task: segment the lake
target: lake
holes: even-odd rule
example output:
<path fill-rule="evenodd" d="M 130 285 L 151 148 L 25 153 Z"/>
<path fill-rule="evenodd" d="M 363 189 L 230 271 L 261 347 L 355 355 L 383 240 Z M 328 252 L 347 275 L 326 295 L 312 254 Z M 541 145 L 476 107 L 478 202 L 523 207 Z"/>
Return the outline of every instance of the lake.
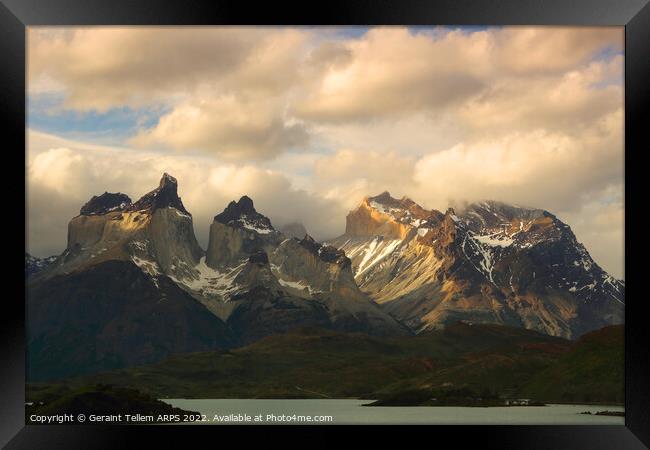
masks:
<path fill-rule="evenodd" d="M 367 424 L 426 424 L 449 425 L 453 424 L 482 425 L 533 425 L 537 424 L 550 425 L 624 425 L 624 417 L 593 415 L 598 411 L 625 411 L 623 406 L 565 405 L 493 407 L 364 407 L 372 400 L 342 399 L 160 399 L 165 402 L 185 410 L 195 411 L 207 416 L 207 421 L 196 422 L 202 424 Z M 591 411 L 591 415 L 578 414 L 585 411 Z"/>

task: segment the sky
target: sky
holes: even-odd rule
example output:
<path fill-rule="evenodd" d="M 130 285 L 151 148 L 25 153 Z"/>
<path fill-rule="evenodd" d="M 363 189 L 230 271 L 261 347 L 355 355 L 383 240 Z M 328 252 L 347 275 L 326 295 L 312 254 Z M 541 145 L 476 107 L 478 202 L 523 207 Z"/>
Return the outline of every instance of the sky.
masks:
<path fill-rule="evenodd" d="M 154 188 L 165 170 L 178 179 L 181 199 L 193 216 L 196 237 L 205 249 L 211 220 L 232 200 L 248 194 L 276 226 L 301 221 L 316 239 L 325 240 L 344 233 L 346 215 L 366 196 L 388 191 L 395 197 L 407 196 L 428 209 L 461 208 L 471 201 L 496 200 L 548 210 L 568 224 L 599 265 L 617 278 L 624 278 L 623 27 L 542 27 L 89 27 L 57 28 L 29 27 L 27 38 L 27 168 L 28 252 L 41 257 L 60 253 L 66 247 L 67 225 L 87 200 L 106 191 L 126 193 L 134 200 Z"/>

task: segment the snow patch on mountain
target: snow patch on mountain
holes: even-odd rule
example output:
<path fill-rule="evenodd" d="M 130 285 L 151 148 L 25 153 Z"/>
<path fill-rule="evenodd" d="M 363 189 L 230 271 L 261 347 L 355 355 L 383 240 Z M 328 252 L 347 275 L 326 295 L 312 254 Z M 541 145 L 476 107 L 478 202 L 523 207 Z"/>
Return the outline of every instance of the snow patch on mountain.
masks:
<path fill-rule="evenodd" d="M 186 214 L 175 208 L 171 207 L 169 208 L 173 210 L 178 216 L 183 218 L 187 218 L 191 219 L 191 216 L 188 214 Z"/>
<path fill-rule="evenodd" d="M 508 247 L 514 243 L 512 237 L 502 233 L 494 233 L 486 235 L 479 235 L 472 233 L 471 238 L 485 245 L 492 247 L 501 247 L 503 248 Z"/>
<path fill-rule="evenodd" d="M 259 234 L 268 234 L 274 232 L 273 228 L 266 226 L 262 223 L 247 220 L 249 219 L 244 215 L 239 219 L 234 222 L 238 223 L 242 227 L 248 230 L 253 231 Z"/>
<path fill-rule="evenodd" d="M 150 276 L 154 284 L 159 288 L 157 277 L 163 274 L 156 262 L 144 259 L 137 256 L 132 256 L 131 259 L 143 272 Z"/>
<path fill-rule="evenodd" d="M 496 286 L 493 276 L 493 270 L 496 258 L 495 257 L 494 247 L 500 247 L 488 243 L 484 243 L 472 236 L 468 232 L 465 236 L 461 244 L 461 248 L 466 260 L 472 264 L 476 270 L 486 276 L 489 281 Z M 474 263 L 476 255 L 479 257 L 478 266 Z M 472 256 L 468 253 L 467 247 L 469 243 L 469 251 Z"/>
<path fill-rule="evenodd" d="M 370 246 L 366 248 L 364 257 L 358 268 L 357 277 L 380 262 L 394 251 L 402 242 L 401 240 L 392 240 L 385 242 L 381 242 L 376 238 L 371 242 Z"/>
<path fill-rule="evenodd" d="M 186 287 L 192 291 L 199 293 L 205 296 L 219 296 L 225 301 L 229 300 L 231 296 L 243 289 L 234 280 L 246 264 L 246 262 L 223 272 L 214 269 L 208 266 L 205 262 L 205 256 L 203 256 L 195 267 L 196 273 L 196 277 L 188 277 L 181 280 L 171 277 L 176 282 Z"/>
<path fill-rule="evenodd" d="M 131 260 L 146 273 L 152 276 L 157 276 L 162 274 L 161 270 L 156 262 L 144 259 L 137 256 L 131 256 Z"/>
<path fill-rule="evenodd" d="M 392 198 L 388 192 L 384 192 L 378 196 L 368 198 L 368 206 L 377 211 L 390 217 L 395 221 L 407 225 L 409 225 L 417 229 L 429 223 L 430 217 L 421 215 L 429 213 L 411 200 L 405 197 L 400 200 Z"/>
<path fill-rule="evenodd" d="M 295 289 L 299 291 L 303 291 L 306 289 L 311 296 L 318 293 L 322 293 L 323 291 L 315 289 L 304 280 L 294 281 L 288 281 L 278 277 L 277 278 L 281 286 L 290 288 Z"/>

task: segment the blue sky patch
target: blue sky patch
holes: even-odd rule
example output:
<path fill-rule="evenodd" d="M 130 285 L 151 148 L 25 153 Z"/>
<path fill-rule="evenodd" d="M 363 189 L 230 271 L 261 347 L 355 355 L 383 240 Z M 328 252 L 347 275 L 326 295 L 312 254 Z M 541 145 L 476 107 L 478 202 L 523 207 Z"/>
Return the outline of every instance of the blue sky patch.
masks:
<path fill-rule="evenodd" d="M 113 108 L 105 112 L 87 111 L 80 111 L 64 108 L 64 98 L 63 93 L 48 93 L 28 96 L 28 111 L 27 124 L 29 128 L 71 139 L 88 141 L 108 145 L 120 145 L 133 136 L 141 129 L 151 128 L 156 125 L 161 117 L 172 109 L 167 107 L 132 108 L 128 107 Z"/>

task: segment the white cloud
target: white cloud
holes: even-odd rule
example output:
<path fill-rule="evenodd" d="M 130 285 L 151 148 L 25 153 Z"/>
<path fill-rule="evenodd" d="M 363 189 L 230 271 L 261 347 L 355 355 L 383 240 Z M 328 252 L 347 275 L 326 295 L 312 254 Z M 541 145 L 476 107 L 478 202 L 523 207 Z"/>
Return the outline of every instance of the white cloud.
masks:
<path fill-rule="evenodd" d="M 298 124 L 287 124 L 278 112 L 278 107 L 268 102 L 258 102 L 253 99 L 245 100 L 229 96 L 204 100 L 193 99 L 176 106 L 173 111 L 161 118 L 158 124 L 151 129 L 141 131 L 138 135 L 131 139 L 131 143 L 140 147 L 160 147 L 178 150 L 190 149 L 207 151 L 224 158 L 238 160 L 270 158 L 289 149 L 307 145 L 308 136 L 303 126 Z"/>
<path fill-rule="evenodd" d="M 383 152 L 342 149 L 330 155 L 319 158 L 315 163 L 312 184 L 318 192 L 322 192 L 328 198 L 336 199 L 348 209 L 354 208 L 364 196 L 373 195 L 388 190 L 395 196 L 409 195 L 415 188 L 414 174 L 415 158 L 401 155 L 396 152 Z"/>
<path fill-rule="evenodd" d="M 514 128 L 518 131 L 541 129 L 558 131 L 571 135 L 575 134 L 576 129 L 581 132 L 581 128 L 590 126 L 604 116 L 622 107 L 623 97 L 622 83 L 610 84 L 612 79 L 619 79 L 624 64 L 621 57 L 615 57 L 609 63 L 595 62 L 554 77 L 517 78 L 507 77 L 495 81 L 481 95 L 471 99 L 459 108 L 458 116 L 470 134 L 481 136 L 487 134 L 494 136 L 500 133 L 510 133 Z"/>
<path fill-rule="evenodd" d="M 402 27 L 374 28 L 360 40 L 352 40 L 346 45 L 350 54 L 345 63 L 322 72 L 307 96 L 295 105 L 296 114 L 316 121 L 335 122 L 355 120 L 373 120 L 384 117 L 393 117 L 424 110 L 439 111 L 462 106 L 464 102 L 491 92 L 493 84 L 509 79 L 529 81 L 539 79 L 561 78 L 565 73 L 585 64 L 598 51 L 604 48 L 622 51 L 623 37 L 621 28 L 602 29 L 534 27 L 495 29 L 467 34 L 460 31 L 429 33 L 412 33 Z"/>
<path fill-rule="evenodd" d="M 606 187 L 600 192 L 593 195 L 591 199 L 587 200 L 577 209 L 556 212 L 559 218 L 569 224 L 578 238 L 586 247 L 596 262 L 613 276 L 624 280 L 624 238 L 624 208 L 623 189 L 620 184 L 613 184 Z"/>
<path fill-rule="evenodd" d="M 28 29 L 28 73 L 31 81 L 43 76 L 61 83 L 67 88 L 66 105 L 74 109 L 104 111 L 112 107 L 135 106 L 171 101 L 178 97 L 183 97 L 204 85 L 218 85 L 223 88 L 248 89 L 259 93 L 284 89 L 295 81 L 297 64 L 294 60 L 305 52 L 300 49 L 306 43 L 308 33 L 295 29 L 248 27 L 202 27 L 198 28 L 138 27 L 37 28 Z"/>
<path fill-rule="evenodd" d="M 331 29 L 230 27 L 189 29 L 115 27 L 70 29 L 30 28 L 28 35 L 29 95 L 58 93 L 65 99 L 64 107 L 81 113 L 124 107 L 161 108 L 165 112 L 156 124 L 141 129 L 120 149 L 77 143 L 29 132 L 30 245 L 40 249 L 61 247 L 67 221 L 92 194 L 121 189 L 135 198 L 155 186 L 162 171 L 171 171 L 179 180 L 181 193 L 188 209 L 194 213 L 198 238 L 205 239 L 211 218 L 231 200 L 247 193 L 275 223 L 301 220 L 319 239 L 343 232 L 345 213 L 364 196 L 388 190 L 395 196 L 408 195 L 425 206 L 444 210 L 449 204 L 488 198 L 544 208 L 566 219 L 599 262 L 616 276 L 622 274 L 622 224 L 622 201 L 609 198 L 623 187 L 623 27 L 505 27 L 473 32 L 440 28 L 415 32 L 401 27 L 374 28 L 357 39 L 333 34 Z"/>
<path fill-rule="evenodd" d="M 522 133 L 514 133 L 497 139 L 457 145 L 445 151 L 428 155 L 417 162 L 415 172 L 415 179 L 419 186 L 417 196 L 429 205 L 440 208 L 452 201 L 486 199 L 498 199 L 552 210 L 566 210 L 581 204 L 587 198 L 611 184 L 622 184 L 623 166 L 622 110 L 612 113 L 586 132 L 577 136 L 540 130 Z"/>
<path fill-rule="evenodd" d="M 123 192 L 135 200 L 157 186 L 163 172 L 169 172 L 179 180 L 179 193 L 186 208 L 192 213 L 197 240 L 206 248 L 209 226 L 216 214 L 222 211 L 231 200 L 237 200 L 243 195 L 249 195 L 260 212 L 270 217 L 276 226 L 295 221 L 301 221 L 317 239 L 329 238 L 343 230 L 346 211 L 338 202 L 295 188 L 290 180 L 281 173 L 249 165 L 236 165 L 194 156 L 163 155 L 147 152 L 130 152 L 126 156 L 123 150 L 64 140 L 39 133 L 30 133 L 30 142 L 40 145 L 40 150 L 29 152 L 27 184 L 28 236 L 29 251 L 42 257 L 64 250 L 68 221 L 79 213 L 80 207 L 93 196 L 106 192 Z M 43 149 L 49 139 L 58 147 Z"/>

